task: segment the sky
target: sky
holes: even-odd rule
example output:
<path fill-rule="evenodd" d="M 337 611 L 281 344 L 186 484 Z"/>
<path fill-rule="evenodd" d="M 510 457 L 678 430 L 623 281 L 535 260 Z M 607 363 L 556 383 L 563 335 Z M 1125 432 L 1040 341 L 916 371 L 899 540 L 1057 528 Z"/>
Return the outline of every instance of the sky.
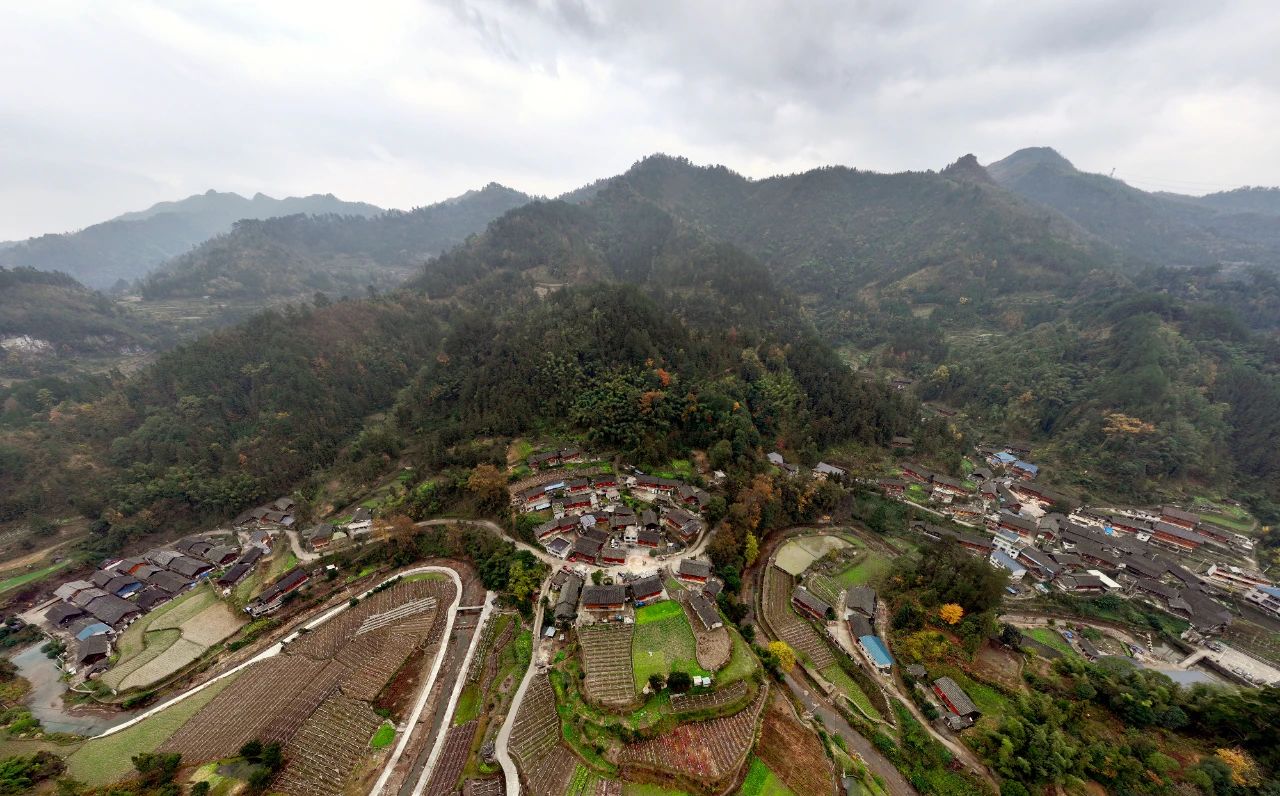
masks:
<path fill-rule="evenodd" d="M 623 170 L 649 153 L 663 152 L 761 177 L 835 163 L 880 171 L 939 169 L 970 151 L 986 164 L 1025 146 L 1051 145 L 1082 169 L 1110 173 L 1144 189 L 1202 193 L 1248 184 L 1280 185 L 1280 18 L 1272 0 L 1217 2 L 1166 0 L 961 0 L 753 2 L 521 0 L 200 2 L 89 3 L 44 0 L 0 6 L 0 241 L 69 230 L 208 189 L 283 196 L 323 193 L 407 210 L 495 181 L 548 197 Z"/>

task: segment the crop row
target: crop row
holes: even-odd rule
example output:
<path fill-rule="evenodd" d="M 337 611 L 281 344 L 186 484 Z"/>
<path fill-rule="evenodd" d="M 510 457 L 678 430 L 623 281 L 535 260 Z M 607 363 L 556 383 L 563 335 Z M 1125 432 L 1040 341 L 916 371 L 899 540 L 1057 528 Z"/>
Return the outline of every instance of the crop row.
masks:
<path fill-rule="evenodd" d="M 833 664 L 835 660 L 828 645 L 812 626 L 798 616 L 791 605 L 790 600 L 793 583 L 792 576 L 776 566 L 770 566 L 766 572 L 762 598 L 762 605 L 767 623 L 778 638 L 786 642 L 805 657 L 814 669 L 821 669 Z"/>
<path fill-rule="evenodd" d="M 326 699 L 307 720 L 284 749 L 286 765 L 271 790 L 296 796 L 336 796 L 344 791 L 346 781 L 359 760 L 367 752 L 369 739 L 382 721 L 366 703 L 333 694 Z"/>
<path fill-rule="evenodd" d="M 372 701 L 419 644 L 421 639 L 419 634 L 401 632 L 394 628 L 385 628 L 357 637 L 340 651 L 337 659 L 348 666 L 348 671 L 340 682 L 343 693 L 350 697 L 367 701 Z"/>
<path fill-rule="evenodd" d="M 299 656 L 281 655 L 255 664 L 184 724 L 162 747 L 162 751 L 181 753 L 187 762 L 201 762 L 233 755 L 244 742 L 253 739 L 286 742 L 330 692 L 345 667 Z"/>
<path fill-rule="evenodd" d="M 702 694 L 688 694 L 672 695 L 671 700 L 671 705 L 674 710 L 679 713 L 711 709 L 732 703 L 741 698 L 747 693 L 748 687 L 746 681 L 739 681 L 722 689 Z"/>
<path fill-rule="evenodd" d="M 446 734 L 440 757 L 436 762 L 435 768 L 424 792 L 431 795 L 454 793 L 459 779 L 465 767 L 477 727 L 477 721 L 473 719 L 461 725 L 450 728 Z"/>
<path fill-rule="evenodd" d="M 555 692 L 546 674 L 539 674 L 530 682 L 512 729 L 510 749 L 527 769 L 531 763 L 547 753 L 560 739 L 560 720 L 556 708 Z"/>
<path fill-rule="evenodd" d="M 680 774 L 696 780 L 713 782 L 736 770 L 742 763 L 754 740 L 756 723 L 765 700 L 768 688 L 762 687 L 757 697 L 748 708 L 728 717 L 680 725 L 675 729 L 656 738 L 623 747 L 620 756 L 622 762 Z"/>
<path fill-rule="evenodd" d="M 625 624 L 598 624 L 579 627 L 579 641 L 585 674 L 585 685 L 588 696 L 599 703 L 611 706 L 626 706 L 634 700 L 635 692 L 632 656 L 633 626 Z"/>

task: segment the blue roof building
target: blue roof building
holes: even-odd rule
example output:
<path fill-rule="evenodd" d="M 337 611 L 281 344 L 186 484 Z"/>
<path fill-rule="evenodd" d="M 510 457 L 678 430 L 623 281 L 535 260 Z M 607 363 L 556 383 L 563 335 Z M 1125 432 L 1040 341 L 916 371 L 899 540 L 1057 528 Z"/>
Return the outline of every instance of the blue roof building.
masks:
<path fill-rule="evenodd" d="M 1026 568 L 1005 552 L 998 549 L 991 553 L 989 560 L 992 566 L 1008 571 L 1011 580 L 1020 580 L 1026 575 Z"/>
<path fill-rule="evenodd" d="M 1006 452 L 1000 452 L 995 454 L 991 458 L 1002 465 L 1007 465 L 1011 464 L 1017 460 L 1015 456 Z"/>
<path fill-rule="evenodd" d="M 1013 462 L 1012 466 L 1017 469 L 1030 474 L 1034 476 L 1038 474 L 1038 466 L 1034 464 L 1020 460 L 1018 460 Z"/>
<path fill-rule="evenodd" d="M 858 638 L 859 644 L 880 672 L 887 674 L 893 665 L 893 659 L 883 641 L 874 635 L 865 635 Z"/>
<path fill-rule="evenodd" d="M 84 627 L 76 636 L 78 641 L 83 641 L 91 637 L 104 634 L 111 632 L 111 627 L 105 623 L 97 622 Z"/>

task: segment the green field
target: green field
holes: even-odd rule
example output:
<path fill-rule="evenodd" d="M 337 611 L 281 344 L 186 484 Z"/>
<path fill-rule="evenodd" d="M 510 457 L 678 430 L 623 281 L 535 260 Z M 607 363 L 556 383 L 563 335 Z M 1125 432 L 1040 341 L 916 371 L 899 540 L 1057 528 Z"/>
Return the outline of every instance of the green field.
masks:
<path fill-rule="evenodd" d="M 370 746 L 375 749 L 385 748 L 391 744 L 395 737 L 395 727 L 391 723 L 387 722 L 381 725 L 375 732 L 370 741 Z"/>
<path fill-rule="evenodd" d="M 650 675 L 656 673 L 666 676 L 673 671 L 683 671 L 693 675 L 711 675 L 697 664 L 695 637 L 681 606 L 674 601 L 664 601 L 641 609 L 637 611 L 632 653 L 636 690 L 643 690 Z"/>
<path fill-rule="evenodd" d="M 89 740 L 66 760 L 68 776 L 92 786 L 101 786 L 120 779 L 133 771 L 131 758 L 138 753 L 154 751 L 186 722 L 238 676 L 233 675 L 217 682 L 198 693 L 126 729 L 106 737 Z"/>
<path fill-rule="evenodd" d="M 163 653 L 181 638 L 179 627 L 183 621 L 197 614 L 218 598 L 210 588 L 202 586 L 165 603 L 140 618 L 128 627 L 117 642 L 118 660 L 102 677 L 103 682 L 115 690 L 126 677 Z"/>
<path fill-rule="evenodd" d="M 836 663 L 821 670 L 821 675 L 834 685 L 867 715 L 878 720 L 882 720 L 882 714 L 874 707 L 865 693 L 851 677 Z"/>
<path fill-rule="evenodd" d="M 0 581 L 0 593 L 16 589 L 47 576 L 71 564 L 69 560 L 40 569 L 17 574 Z"/>
<path fill-rule="evenodd" d="M 881 554 L 868 552 L 863 559 L 853 566 L 838 573 L 834 578 L 840 589 L 846 589 L 856 586 L 864 585 L 873 579 L 888 571 L 891 562 Z"/>
<path fill-rule="evenodd" d="M 968 695 L 983 714 L 984 718 L 988 718 L 998 722 L 1008 709 L 1008 697 L 993 687 L 976 681 L 959 669 L 950 665 L 939 665 L 931 669 L 931 676 L 950 676 Z"/>
<path fill-rule="evenodd" d="M 757 757 L 752 756 L 750 766 L 746 778 L 740 791 L 740 796 L 795 796 L 794 792 L 783 783 L 780 778 Z"/>
<path fill-rule="evenodd" d="M 639 627 L 650 623 L 663 621 L 677 615 L 683 615 L 683 608 L 676 600 L 665 600 L 642 607 L 636 611 L 635 624 Z"/>
<path fill-rule="evenodd" d="M 1077 656 L 1078 654 L 1057 631 L 1051 628 L 1044 627 L 1024 630 L 1024 634 L 1033 639 L 1068 656 Z"/>
<path fill-rule="evenodd" d="M 807 586 L 813 594 L 833 606 L 838 605 L 841 588 L 838 582 L 830 576 L 824 575 L 815 575 L 809 579 Z"/>
<path fill-rule="evenodd" d="M 657 785 L 645 783 L 624 783 L 623 792 L 624 796 L 687 796 L 686 792 L 682 791 L 667 789 Z"/>
<path fill-rule="evenodd" d="M 757 662 L 755 656 L 736 630 L 730 628 L 729 632 L 732 640 L 732 649 L 729 661 L 716 675 L 716 686 L 722 686 L 727 685 L 751 675 L 757 669 Z"/>
<path fill-rule="evenodd" d="M 455 726 L 464 724 L 469 721 L 478 717 L 480 709 L 480 694 L 478 684 L 469 682 L 464 688 L 460 695 L 455 710 L 453 722 Z"/>

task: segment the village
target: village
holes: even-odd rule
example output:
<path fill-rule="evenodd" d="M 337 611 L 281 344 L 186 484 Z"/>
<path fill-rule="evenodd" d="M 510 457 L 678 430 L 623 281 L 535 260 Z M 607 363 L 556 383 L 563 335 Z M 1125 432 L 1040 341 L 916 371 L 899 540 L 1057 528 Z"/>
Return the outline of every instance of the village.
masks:
<path fill-rule="evenodd" d="M 922 519 L 911 523 L 915 531 L 928 539 L 952 538 L 966 549 L 1009 574 L 1013 611 L 1021 598 L 1055 592 L 1084 596 L 1110 595 L 1147 604 L 1189 623 L 1185 640 L 1202 648 L 1196 659 L 1212 669 L 1217 678 L 1253 687 L 1280 682 L 1280 667 L 1216 640 L 1242 610 L 1252 609 L 1272 618 L 1280 618 L 1280 588 L 1252 565 L 1253 540 L 1243 534 L 1189 510 L 1170 505 L 1152 508 L 1079 506 L 1057 490 L 1040 483 L 1041 468 L 1028 460 L 1031 450 L 1023 444 L 1003 446 L 978 445 L 974 457 L 978 462 L 964 479 L 943 475 L 910 461 L 898 465 L 898 475 L 874 479 L 874 487 L 905 504 L 952 521 L 951 528 Z M 1093 652 L 1088 642 L 1075 641 L 1087 655 Z M 911 440 L 901 440 L 898 447 L 905 448 Z"/>

